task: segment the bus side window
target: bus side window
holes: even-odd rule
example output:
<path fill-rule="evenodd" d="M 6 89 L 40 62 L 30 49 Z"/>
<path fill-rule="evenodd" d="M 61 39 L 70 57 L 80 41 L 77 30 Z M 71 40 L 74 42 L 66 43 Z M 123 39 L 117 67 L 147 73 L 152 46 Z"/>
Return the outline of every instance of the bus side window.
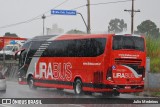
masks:
<path fill-rule="evenodd" d="M 122 38 L 117 36 L 115 37 L 113 37 L 113 48 L 112 46 L 113 50 L 117 50 L 122 48 L 122 44 L 121 46 L 122 42 Z"/>
<path fill-rule="evenodd" d="M 106 40 L 102 38 L 94 38 L 96 39 L 91 39 L 91 41 L 90 46 L 91 44 L 90 49 L 90 56 L 95 57 L 93 56 L 97 56 L 103 53 L 104 51 L 105 45 L 106 41 L 105 43 Z"/>
<path fill-rule="evenodd" d="M 82 47 L 81 46 L 81 42 L 83 41 L 79 40 L 76 40 L 76 51 L 77 55 L 75 56 L 80 57 L 81 55 Z"/>
<path fill-rule="evenodd" d="M 64 42 L 67 42 L 63 44 L 67 45 L 66 46 L 65 52 L 64 53 L 68 54 L 64 56 L 72 57 L 76 57 L 76 40 L 69 40 Z"/>
<path fill-rule="evenodd" d="M 91 39 L 91 43 L 90 52 L 91 56 L 95 56 L 97 52 L 95 39 Z"/>
<path fill-rule="evenodd" d="M 87 40 L 83 39 L 81 40 L 77 40 L 76 49 L 77 47 L 78 51 L 77 56 L 80 57 L 85 57 L 86 55 L 86 51 L 89 51 L 85 49 L 87 48 L 86 44 L 87 46 L 86 41 Z"/>

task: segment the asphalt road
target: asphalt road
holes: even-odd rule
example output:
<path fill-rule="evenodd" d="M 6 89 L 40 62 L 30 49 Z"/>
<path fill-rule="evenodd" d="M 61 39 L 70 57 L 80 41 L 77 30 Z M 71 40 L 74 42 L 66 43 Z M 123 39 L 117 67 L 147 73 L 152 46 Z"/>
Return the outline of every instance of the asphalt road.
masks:
<path fill-rule="evenodd" d="M 35 90 L 30 90 L 28 86 L 29 85 L 19 85 L 17 82 L 7 81 L 7 90 L 5 94 L 0 93 L 0 98 L 35 98 L 49 98 L 58 99 L 57 102 L 58 103 L 60 99 L 57 98 L 59 98 L 72 99 L 70 100 L 79 99 L 85 100 L 82 98 L 104 98 L 102 100 L 109 101 L 111 101 L 110 99 L 108 100 L 108 97 L 105 98 L 101 96 L 103 95 L 96 93 L 95 93 L 91 95 L 83 95 L 79 96 L 75 95 L 73 90 L 65 90 L 61 91 L 56 89 L 38 88 Z M 26 107 L 30 106 L 35 107 L 35 106 L 42 107 L 49 107 L 53 106 L 64 107 L 99 107 L 107 107 L 105 106 L 114 107 L 151 107 L 151 106 L 155 107 L 159 107 L 160 105 L 156 104 L 121 104 L 92 104 L 96 102 L 91 102 L 91 104 L 84 104 L 83 103 L 79 104 L 72 103 L 68 104 L 55 104 L 49 105 L 51 104 L 37 105 L 22 105 L 12 104 L 14 105 L 8 104 L 1 104 L 0 107 L 17 107 L 26 106 Z M 114 102 L 115 100 L 120 101 L 123 99 L 126 101 L 129 99 L 127 98 L 142 98 L 142 96 L 136 96 L 133 94 L 120 94 L 120 96 L 116 97 L 112 97 L 117 99 L 113 100 L 115 99 L 112 99 Z M 97 100 L 92 100 L 95 101 Z"/>

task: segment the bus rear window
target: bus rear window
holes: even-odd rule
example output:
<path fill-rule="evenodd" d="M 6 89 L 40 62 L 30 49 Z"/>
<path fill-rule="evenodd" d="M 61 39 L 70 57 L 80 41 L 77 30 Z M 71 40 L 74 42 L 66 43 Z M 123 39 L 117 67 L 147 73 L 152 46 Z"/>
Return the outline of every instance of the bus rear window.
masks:
<path fill-rule="evenodd" d="M 113 39 L 113 43 L 112 48 L 113 50 L 128 49 L 132 49 L 142 51 L 144 51 L 144 46 L 145 48 L 144 43 L 144 39 L 142 37 L 130 36 L 114 36 Z"/>

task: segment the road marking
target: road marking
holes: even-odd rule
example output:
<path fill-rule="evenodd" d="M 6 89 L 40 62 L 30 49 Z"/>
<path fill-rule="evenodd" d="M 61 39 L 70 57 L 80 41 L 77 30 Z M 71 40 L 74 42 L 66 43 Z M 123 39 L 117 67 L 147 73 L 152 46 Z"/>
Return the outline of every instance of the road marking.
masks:
<path fill-rule="evenodd" d="M 67 104 L 70 105 L 78 107 L 84 107 L 86 106 L 74 104 Z"/>

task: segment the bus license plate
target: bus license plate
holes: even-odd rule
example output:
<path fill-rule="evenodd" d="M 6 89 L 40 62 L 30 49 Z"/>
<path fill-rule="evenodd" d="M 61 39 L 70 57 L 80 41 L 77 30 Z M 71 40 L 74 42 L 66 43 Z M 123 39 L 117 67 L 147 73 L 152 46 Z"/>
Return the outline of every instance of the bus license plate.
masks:
<path fill-rule="evenodd" d="M 131 89 L 131 86 L 125 86 L 125 89 Z"/>

